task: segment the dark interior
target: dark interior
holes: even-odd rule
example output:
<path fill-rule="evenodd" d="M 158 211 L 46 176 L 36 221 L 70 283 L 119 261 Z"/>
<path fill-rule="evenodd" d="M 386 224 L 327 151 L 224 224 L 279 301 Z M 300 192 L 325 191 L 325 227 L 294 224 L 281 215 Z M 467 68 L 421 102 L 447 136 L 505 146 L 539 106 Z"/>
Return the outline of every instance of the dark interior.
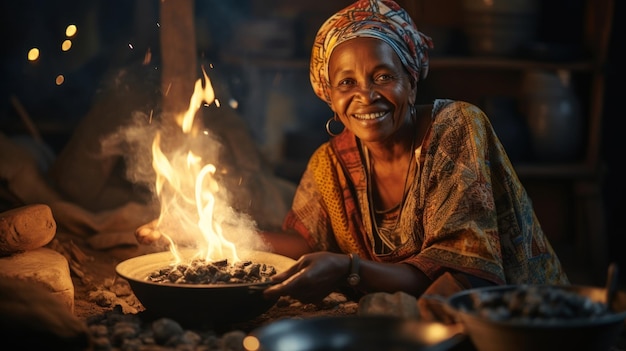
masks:
<path fill-rule="evenodd" d="M 591 9 L 601 10 L 609 1 L 559 0 L 541 2 L 536 34 L 528 45 L 505 57 L 483 57 L 472 54 L 463 31 L 463 15 L 460 0 L 447 0 L 433 4 L 427 1 L 401 1 L 413 14 L 420 29 L 434 37 L 436 49 L 432 54 L 431 76 L 422 85 L 420 99 L 426 102 L 438 97 L 466 99 L 486 109 L 495 108 L 487 98 L 497 96 L 504 103 L 520 94 L 521 74 L 525 66 L 571 69 L 576 95 L 581 105 L 584 136 L 573 160 L 540 162 L 518 149 L 519 144 L 511 144 L 509 151 L 532 198 L 545 230 L 553 241 L 574 281 L 582 283 L 603 283 L 607 263 L 615 261 L 626 267 L 622 216 L 624 212 L 623 147 L 619 146 L 622 136 L 623 34 L 624 2 L 614 0 L 614 8 L 590 24 L 585 20 Z M 0 85 L 0 130 L 13 140 L 32 146 L 32 139 L 40 136 L 44 146 L 34 151 L 44 168 L 49 166 L 72 138 L 80 121 L 93 109 L 99 96 L 121 82 L 141 89 L 145 95 L 133 97 L 131 104 L 138 109 L 158 108 L 152 98 L 163 93 L 158 74 L 163 52 L 159 35 L 159 1 L 96 0 L 92 1 L 62 0 L 56 1 L 27 0 L 2 3 L 0 25 L 4 41 L 1 55 L 2 81 Z M 300 2 L 255 0 L 230 1 L 202 0 L 195 2 L 193 15 L 198 67 L 214 66 L 210 73 L 238 102 L 238 109 L 260 150 L 278 176 L 296 183 L 311 152 L 327 138 L 323 125 L 330 115 L 326 105 L 315 97 L 309 85 L 307 63 L 312 37 L 325 17 L 349 2 L 343 1 Z M 60 51 L 66 25 L 77 24 L 78 33 L 69 52 Z M 0 197 L 0 212 L 21 203 L 3 191 Z M 122 106 L 103 106 L 102 118 L 128 111 Z M 41 57 L 32 63 L 27 60 L 27 52 L 34 47 L 39 48 Z M 613 22 L 605 36 L 596 33 L 607 20 Z M 498 65 L 511 66 L 522 65 L 520 69 L 497 70 Z M 594 78 L 603 75 L 600 89 L 594 86 Z M 601 107 L 597 117 L 590 113 L 599 102 Z M 504 124 L 499 127 L 504 136 L 511 125 Z M 584 38 L 595 32 L 593 46 Z M 588 223 L 589 218 L 601 219 L 598 225 Z M 592 63 L 579 69 L 576 62 Z M 621 281 L 626 281 L 626 270 L 622 270 Z M 599 134 L 586 133 L 595 127 Z M 592 188 L 590 195 L 580 188 Z M 608 39 L 605 46 L 597 40 Z M 143 64 L 149 55 L 150 65 Z M 558 167 L 564 163 L 575 167 Z"/>

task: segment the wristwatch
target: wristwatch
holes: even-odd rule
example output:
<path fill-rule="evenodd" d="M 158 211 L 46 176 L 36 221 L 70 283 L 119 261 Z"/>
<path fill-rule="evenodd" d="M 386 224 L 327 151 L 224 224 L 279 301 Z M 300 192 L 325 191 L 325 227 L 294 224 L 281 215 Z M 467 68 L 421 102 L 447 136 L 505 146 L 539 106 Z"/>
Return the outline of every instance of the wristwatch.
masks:
<path fill-rule="evenodd" d="M 351 252 L 348 256 L 350 257 L 350 272 L 347 278 L 347 282 L 350 286 L 354 287 L 358 285 L 361 279 L 359 273 L 359 269 L 360 259 L 358 255 Z"/>

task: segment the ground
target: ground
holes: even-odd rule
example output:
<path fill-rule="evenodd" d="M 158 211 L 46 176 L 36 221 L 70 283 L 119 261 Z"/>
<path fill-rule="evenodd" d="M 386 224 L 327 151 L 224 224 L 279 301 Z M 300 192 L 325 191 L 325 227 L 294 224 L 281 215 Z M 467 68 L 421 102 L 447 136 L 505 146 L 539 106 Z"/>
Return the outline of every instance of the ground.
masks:
<path fill-rule="evenodd" d="M 112 310 L 115 306 L 115 301 L 111 300 L 114 303 L 109 304 L 104 301 L 98 302 L 94 294 L 99 291 L 107 291 L 116 281 L 124 280 L 116 275 L 115 268 L 118 263 L 137 254 L 138 247 L 127 247 L 117 248 L 105 251 L 92 249 L 87 245 L 79 240 L 74 239 L 73 242 L 89 257 L 79 265 L 84 276 L 80 277 L 72 271 L 72 275 L 75 291 L 75 299 L 74 314 L 78 317 L 85 320 L 89 318 L 106 312 Z M 125 298 L 132 301 L 133 297 Z"/>
<path fill-rule="evenodd" d="M 86 257 L 79 267 L 82 273 L 72 275 L 75 288 L 75 315 L 81 319 L 86 321 L 113 311 L 125 311 L 125 313 L 141 313 L 142 307 L 135 297 L 124 279 L 118 277 L 115 271 L 115 267 L 119 262 L 143 253 L 141 247 L 135 246 L 120 247 L 109 250 L 94 250 L 80 240 L 73 239 L 72 242 L 84 253 Z M 265 313 L 253 319 L 234 325 L 235 329 L 249 331 L 276 320 L 288 317 L 303 318 L 321 316 L 335 316 L 356 314 L 358 309 L 358 303 L 347 300 L 340 294 L 332 294 L 333 296 L 320 305 L 304 305 L 288 298 L 283 298 L 273 307 Z M 626 334 L 622 333 L 612 351 L 621 351 L 626 349 Z M 67 247 L 67 242 L 63 245 Z"/>

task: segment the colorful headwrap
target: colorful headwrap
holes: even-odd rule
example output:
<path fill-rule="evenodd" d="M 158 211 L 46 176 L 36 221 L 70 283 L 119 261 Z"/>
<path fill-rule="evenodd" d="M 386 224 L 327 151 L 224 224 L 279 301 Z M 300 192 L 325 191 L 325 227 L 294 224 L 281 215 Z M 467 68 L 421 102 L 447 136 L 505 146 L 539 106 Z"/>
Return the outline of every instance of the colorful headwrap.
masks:
<path fill-rule="evenodd" d="M 405 67 L 417 82 L 426 77 L 428 72 L 428 49 L 433 48 L 432 40 L 418 30 L 408 13 L 395 2 L 391 0 L 360 0 L 332 15 L 319 29 L 313 46 L 310 65 L 310 81 L 315 92 L 323 101 L 330 102 L 329 93 L 330 84 L 328 76 L 328 63 L 334 48 L 345 41 L 359 37 L 368 37 L 377 38 L 389 44 L 397 54 Z"/>

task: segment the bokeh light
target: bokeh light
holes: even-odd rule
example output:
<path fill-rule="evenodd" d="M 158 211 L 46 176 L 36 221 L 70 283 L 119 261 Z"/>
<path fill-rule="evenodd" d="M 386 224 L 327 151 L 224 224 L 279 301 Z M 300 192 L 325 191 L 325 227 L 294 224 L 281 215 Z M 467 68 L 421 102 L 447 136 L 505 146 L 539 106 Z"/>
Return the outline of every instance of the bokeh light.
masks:
<path fill-rule="evenodd" d="M 63 52 L 70 50 L 70 49 L 72 45 L 72 41 L 68 39 L 66 40 L 64 40 L 61 47 L 62 51 L 65 51 Z"/>
<path fill-rule="evenodd" d="M 38 58 L 39 60 L 40 53 L 38 48 L 31 48 L 29 51 L 27 56 L 29 61 L 36 61 Z"/>
<path fill-rule="evenodd" d="M 242 345 L 246 351 L 258 351 L 260 348 L 260 342 L 257 337 L 251 336 L 246 336 L 243 340 Z"/>
<path fill-rule="evenodd" d="M 72 24 L 66 27 L 65 34 L 67 38 L 73 37 L 77 32 L 77 26 Z"/>

